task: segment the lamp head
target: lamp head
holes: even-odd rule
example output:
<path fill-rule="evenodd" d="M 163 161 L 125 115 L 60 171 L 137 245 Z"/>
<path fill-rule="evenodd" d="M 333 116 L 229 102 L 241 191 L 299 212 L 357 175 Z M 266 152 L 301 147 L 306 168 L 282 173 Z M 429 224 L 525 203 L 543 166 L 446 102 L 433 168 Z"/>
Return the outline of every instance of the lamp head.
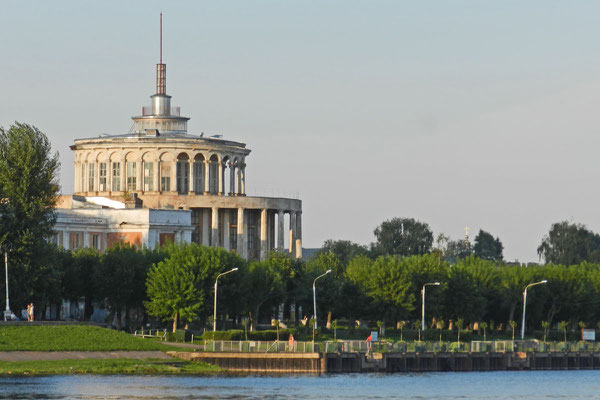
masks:
<path fill-rule="evenodd" d="M 232 271 L 237 271 L 238 269 L 238 267 L 234 268 L 230 271 L 234 272 Z"/>
<path fill-rule="evenodd" d="M 333 271 L 330 269 L 325 272 L 327 275 L 327 273 L 331 273 Z"/>
<path fill-rule="evenodd" d="M 546 283 L 549 281 L 545 280 L 542 280 L 541 283 Z"/>
<path fill-rule="evenodd" d="M 437 286 L 438 285 L 440 285 L 440 282 L 434 282 L 433 284 Z"/>

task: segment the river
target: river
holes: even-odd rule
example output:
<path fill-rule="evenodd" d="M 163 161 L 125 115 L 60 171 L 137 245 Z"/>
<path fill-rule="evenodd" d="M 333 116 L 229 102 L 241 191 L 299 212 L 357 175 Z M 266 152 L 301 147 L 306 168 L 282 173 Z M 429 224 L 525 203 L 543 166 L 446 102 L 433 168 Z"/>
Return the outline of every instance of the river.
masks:
<path fill-rule="evenodd" d="M 461 399 L 504 399 L 508 400 L 523 399 L 600 399 L 600 371 L 580 371 L 480 372 L 401 374 L 346 374 L 314 376 L 310 375 L 278 376 L 227 376 L 205 377 L 155 376 L 97 376 L 91 375 L 32 377 L 0 377 L 0 399 L 224 399 L 413 399 L 417 400 L 432 399 L 448 400 Z"/>

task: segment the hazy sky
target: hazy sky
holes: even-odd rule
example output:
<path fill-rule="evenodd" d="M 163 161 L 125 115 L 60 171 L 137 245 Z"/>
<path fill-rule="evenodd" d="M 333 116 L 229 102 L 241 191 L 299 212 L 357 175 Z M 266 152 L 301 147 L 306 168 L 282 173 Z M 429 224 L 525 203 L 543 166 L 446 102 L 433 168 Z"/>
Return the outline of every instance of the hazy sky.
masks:
<path fill-rule="evenodd" d="M 142 1 L 2 2 L 0 10 L 0 126 L 8 127 L 14 120 L 34 124 L 46 133 L 62 159 L 61 181 L 63 194 L 73 193 L 73 155 L 68 147 L 75 138 L 125 133 L 155 90 L 155 65 L 158 61 L 158 13 L 164 12 L 164 61 L 167 65 L 167 91 L 190 119 L 189 133 L 223 134 L 224 138 L 243 141 L 253 150 L 247 161 L 247 186 L 249 195 L 299 195 L 303 202 L 303 235 L 305 247 L 319 247 L 327 238 L 346 239 L 366 244 L 374 240 L 373 229 L 383 220 L 394 217 L 413 217 L 429 223 L 435 234 L 443 232 L 455 239 L 463 237 L 465 225 L 471 228 L 472 239 L 480 228 L 501 238 L 507 260 L 537 261 L 536 248 L 552 223 L 562 220 L 581 222 L 600 232 L 599 208 L 600 88 L 600 2 L 584 1 L 338 1 Z"/>

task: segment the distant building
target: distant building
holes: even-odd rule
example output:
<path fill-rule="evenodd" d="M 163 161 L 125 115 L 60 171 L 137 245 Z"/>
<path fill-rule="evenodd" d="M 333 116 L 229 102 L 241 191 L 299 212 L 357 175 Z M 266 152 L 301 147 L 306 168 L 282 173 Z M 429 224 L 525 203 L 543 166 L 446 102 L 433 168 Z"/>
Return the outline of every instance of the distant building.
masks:
<path fill-rule="evenodd" d="M 289 235 L 289 252 L 298 258 L 302 258 L 302 203 L 299 199 L 285 198 L 254 197 L 246 195 L 246 157 L 251 153 L 244 143 L 226 140 L 219 135 L 208 137 L 189 134 L 186 129 L 189 118 L 181 116 L 179 107 L 171 107 L 171 96 L 166 94 L 166 67 L 161 58 L 157 71 L 156 93 L 151 96 L 151 106 L 142 108 L 142 115 L 132 117 L 133 125 L 128 133 L 119 135 L 103 135 L 76 140 L 71 147 L 75 154 L 75 183 L 74 196 L 62 196 L 57 208 L 56 242 L 66 248 L 93 247 L 103 250 L 116 242 L 126 242 L 152 248 L 170 237 L 176 241 L 191 242 L 234 250 L 247 259 L 264 259 L 268 251 L 275 249 L 284 250 L 284 234 Z"/>

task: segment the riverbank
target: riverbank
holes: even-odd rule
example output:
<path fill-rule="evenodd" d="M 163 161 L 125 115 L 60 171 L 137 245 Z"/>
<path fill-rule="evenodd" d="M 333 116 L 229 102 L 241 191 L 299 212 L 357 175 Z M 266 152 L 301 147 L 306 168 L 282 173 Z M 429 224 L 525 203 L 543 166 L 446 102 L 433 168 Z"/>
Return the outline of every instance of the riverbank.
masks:
<path fill-rule="evenodd" d="M 123 375 L 206 375 L 224 373 L 221 368 L 202 362 L 192 362 L 174 358 L 166 359 L 162 358 L 156 359 L 131 359 L 127 358 L 105 359 L 87 359 L 42 360 L 30 361 L 0 361 L 0 376 L 18 376 L 29 375 L 34 376 L 51 375 L 89 374 L 108 375 L 112 374 Z"/>

